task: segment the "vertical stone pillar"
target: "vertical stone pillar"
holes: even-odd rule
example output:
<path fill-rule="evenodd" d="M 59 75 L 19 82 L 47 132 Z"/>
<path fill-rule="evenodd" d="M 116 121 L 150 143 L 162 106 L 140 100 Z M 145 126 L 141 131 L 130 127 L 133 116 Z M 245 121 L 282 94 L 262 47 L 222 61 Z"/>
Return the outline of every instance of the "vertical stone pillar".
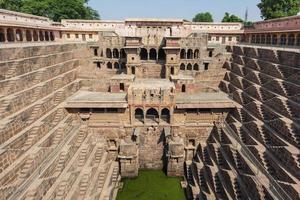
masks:
<path fill-rule="evenodd" d="M 176 134 L 175 133 L 170 141 L 169 139 L 168 146 L 169 147 L 167 156 L 168 158 L 167 175 L 170 176 L 183 176 L 184 170 L 184 143 L 182 138 L 181 138 Z"/>
<path fill-rule="evenodd" d="M 120 171 L 122 178 L 126 177 L 129 178 L 133 178 L 138 176 L 138 149 L 136 144 L 130 141 L 128 141 L 122 140 L 120 144 L 118 157 L 120 165 Z"/>
<path fill-rule="evenodd" d="M 23 42 L 27 42 L 26 30 L 25 29 L 21 29 L 22 36 L 21 37 L 21 41 Z"/>

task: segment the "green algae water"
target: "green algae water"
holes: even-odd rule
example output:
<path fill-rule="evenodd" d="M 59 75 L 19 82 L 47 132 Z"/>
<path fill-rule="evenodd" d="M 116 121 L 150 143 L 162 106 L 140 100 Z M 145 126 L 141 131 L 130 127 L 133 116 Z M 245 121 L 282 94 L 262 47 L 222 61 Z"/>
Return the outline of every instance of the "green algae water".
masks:
<path fill-rule="evenodd" d="M 148 171 L 139 170 L 139 176 L 135 179 L 127 179 L 123 180 L 124 185 L 122 190 L 118 192 L 117 200 L 186 200 L 185 196 L 184 191 L 181 187 L 180 183 L 181 179 L 179 178 L 168 177 L 161 171 Z"/>

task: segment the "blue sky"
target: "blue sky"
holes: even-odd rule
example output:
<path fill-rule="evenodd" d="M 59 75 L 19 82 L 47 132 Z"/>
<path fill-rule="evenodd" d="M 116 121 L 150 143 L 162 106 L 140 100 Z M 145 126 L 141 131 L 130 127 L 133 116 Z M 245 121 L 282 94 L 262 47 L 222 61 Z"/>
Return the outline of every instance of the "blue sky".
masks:
<path fill-rule="evenodd" d="M 261 1 L 259 0 L 90 0 L 89 5 L 95 9 L 99 11 L 102 19 L 106 19 L 108 20 L 112 19 L 121 20 L 127 18 L 134 18 L 138 17 L 143 18 L 171 18 L 186 19 L 191 20 L 196 13 L 208 11 L 212 13 L 215 21 L 221 21 L 223 17 L 225 12 L 229 12 L 244 18 L 246 9 L 248 6 L 248 19 L 254 21 L 261 20 L 260 16 L 260 12 L 256 5 Z"/>

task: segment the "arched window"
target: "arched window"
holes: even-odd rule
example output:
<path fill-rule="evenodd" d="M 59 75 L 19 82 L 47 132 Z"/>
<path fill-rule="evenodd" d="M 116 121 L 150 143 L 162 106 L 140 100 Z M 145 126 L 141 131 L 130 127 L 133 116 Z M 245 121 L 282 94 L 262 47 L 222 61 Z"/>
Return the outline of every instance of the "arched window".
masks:
<path fill-rule="evenodd" d="M 284 33 L 282 36 L 281 34 L 280 41 L 280 45 L 286 45 L 286 36 Z"/>
<path fill-rule="evenodd" d="M 143 60 L 147 60 L 148 58 L 148 53 L 147 49 L 143 48 L 142 48 L 140 52 L 140 59 Z"/>
<path fill-rule="evenodd" d="M 150 55 L 149 56 L 150 60 L 156 60 L 157 58 L 157 54 L 156 49 L 152 48 L 151 50 L 150 48 Z"/>
<path fill-rule="evenodd" d="M 106 57 L 108 58 L 112 58 L 112 54 L 111 49 L 107 48 L 106 51 Z"/>
<path fill-rule="evenodd" d="M 277 40 L 277 35 L 273 35 L 272 39 L 272 43 L 273 45 L 277 45 L 278 39 Z"/>
<path fill-rule="evenodd" d="M 158 60 L 161 60 L 162 61 L 166 59 L 166 55 L 164 50 L 163 49 L 159 49 L 158 56 Z"/>
<path fill-rule="evenodd" d="M 52 41 L 56 40 L 55 39 L 53 32 L 51 30 L 50 35 L 50 40 Z"/>
<path fill-rule="evenodd" d="M 144 113 L 142 109 L 141 108 L 137 108 L 135 111 L 135 119 L 139 121 L 144 122 Z"/>
<path fill-rule="evenodd" d="M 194 53 L 194 58 L 197 59 L 199 58 L 200 52 L 199 54 L 199 49 L 196 49 Z"/>
<path fill-rule="evenodd" d="M 192 65 L 189 63 L 187 66 L 187 70 L 190 70 L 191 72 L 192 68 Z"/>
<path fill-rule="evenodd" d="M 121 49 L 120 54 L 120 58 L 126 59 L 127 57 L 126 53 L 124 49 Z"/>
<path fill-rule="evenodd" d="M 5 42 L 5 36 L 4 29 L 0 28 L 0 42 Z"/>
<path fill-rule="evenodd" d="M 7 41 L 10 42 L 14 42 L 15 40 L 14 33 L 13 29 L 9 28 L 8 30 L 7 28 Z"/>
<path fill-rule="evenodd" d="M 114 48 L 116 49 L 113 49 L 113 58 L 119 58 L 119 53 L 118 49 Z"/>
<path fill-rule="evenodd" d="M 293 34 L 289 34 L 288 39 L 288 45 L 293 46 L 295 43 L 295 35 Z"/>
<path fill-rule="evenodd" d="M 171 67 L 171 75 L 174 75 L 175 74 L 175 70 L 174 67 Z"/>
<path fill-rule="evenodd" d="M 181 92 L 185 93 L 186 91 L 186 86 L 187 85 L 183 84 L 181 90 Z"/>
<path fill-rule="evenodd" d="M 180 54 L 180 58 L 182 59 L 186 59 L 186 53 L 185 49 L 181 49 Z"/>
<path fill-rule="evenodd" d="M 193 50 L 191 49 L 189 49 L 187 53 L 187 59 L 193 59 Z"/>
<path fill-rule="evenodd" d="M 116 62 L 114 64 L 114 69 L 119 69 L 119 64 L 120 63 Z"/>
<path fill-rule="evenodd" d="M 199 71 L 199 65 L 196 63 L 195 65 L 194 63 L 193 70 L 198 71 Z"/>
<path fill-rule="evenodd" d="M 161 119 L 166 122 L 169 123 L 170 123 L 170 113 L 169 109 L 165 108 L 161 111 Z"/>
<path fill-rule="evenodd" d="M 23 41 L 23 35 L 21 30 L 19 29 L 17 29 L 16 32 L 16 40 L 19 41 Z"/>
<path fill-rule="evenodd" d="M 30 30 L 26 30 L 26 41 L 30 42 L 31 40 L 32 42 L 32 35 Z"/>
<path fill-rule="evenodd" d="M 110 62 L 107 63 L 107 68 L 110 69 L 112 69 L 112 63 Z"/>
<path fill-rule="evenodd" d="M 34 30 L 33 33 L 33 39 L 34 41 L 38 41 L 39 36 L 38 35 L 37 31 Z"/>
<path fill-rule="evenodd" d="M 185 64 L 182 63 L 180 66 L 180 70 L 186 71 L 185 70 Z"/>
<path fill-rule="evenodd" d="M 39 31 L 39 35 L 40 41 L 44 41 L 44 35 L 42 31 Z"/>
<path fill-rule="evenodd" d="M 153 108 L 151 108 L 147 110 L 146 115 L 146 119 L 151 121 L 152 122 L 158 122 L 159 116 L 158 111 Z"/>
<path fill-rule="evenodd" d="M 213 51 L 209 51 L 209 57 L 213 57 Z"/>
<path fill-rule="evenodd" d="M 45 33 L 45 41 L 49 41 L 49 34 L 47 30 Z"/>

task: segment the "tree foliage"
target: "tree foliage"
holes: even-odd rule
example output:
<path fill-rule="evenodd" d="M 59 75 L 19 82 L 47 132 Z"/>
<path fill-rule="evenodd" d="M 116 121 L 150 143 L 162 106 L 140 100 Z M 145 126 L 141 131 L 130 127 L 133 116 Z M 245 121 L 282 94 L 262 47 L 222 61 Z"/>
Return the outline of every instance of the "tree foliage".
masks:
<path fill-rule="evenodd" d="M 300 10 L 300 0 L 262 0 L 260 1 L 262 2 L 257 5 L 261 11 L 261 17 L 264 19 L 271 19 L 289 16 L 296 15 Z"/>
<path fill-rule="evenodd" d="M 207 12 L 203 13 L 199 13 L 193 18 L 193 22 L 213 22 L 213 18 L 211 13 Z"/>
<path fill-rule="evenodd" d="M 235 15 L 231 14 L 230 14 L 227 12 L 226 12 L 223 18 L 222 22 L 243 22 L 243 20 L 239 17 Z"/>
<path fill-rule="evenodd" d="M 55 21 L 59 21 L 62 19 L 99 19 L 100 17 L 98 12 L 87 5 L 88 0 L 0 0 L 0 8 L 16 11 L 42 16 L 48 17 Z"/>

